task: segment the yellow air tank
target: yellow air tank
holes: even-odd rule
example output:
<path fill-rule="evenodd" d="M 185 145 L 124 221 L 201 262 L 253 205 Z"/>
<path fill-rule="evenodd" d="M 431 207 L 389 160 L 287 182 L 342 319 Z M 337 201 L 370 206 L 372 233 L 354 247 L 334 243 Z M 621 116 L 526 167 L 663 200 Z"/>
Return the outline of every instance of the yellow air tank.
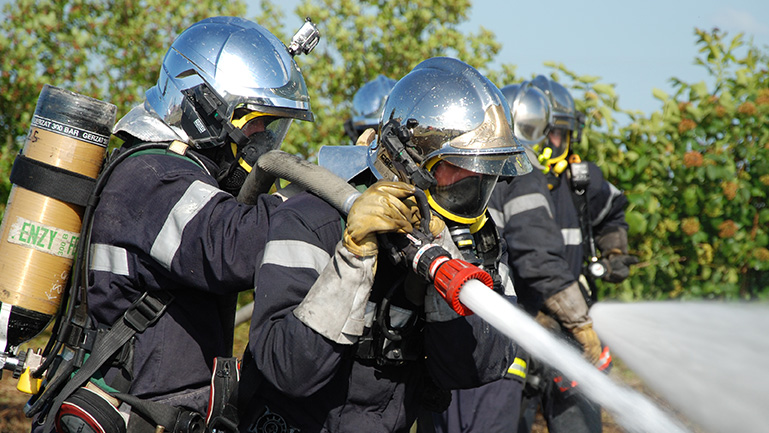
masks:
<path fill-rule="evenodd" d="M 14 163 L 10 178 L 13 184 L 0 228 L 0 352 L 11 352 L 22 343 L 32 338 L 44 329 L 57 312 L 67 283 L 80 235 L 84 206 L 103 163 L 117 108 L 111 104 L 45 84 L 40 94 L 24 147 Z"/>

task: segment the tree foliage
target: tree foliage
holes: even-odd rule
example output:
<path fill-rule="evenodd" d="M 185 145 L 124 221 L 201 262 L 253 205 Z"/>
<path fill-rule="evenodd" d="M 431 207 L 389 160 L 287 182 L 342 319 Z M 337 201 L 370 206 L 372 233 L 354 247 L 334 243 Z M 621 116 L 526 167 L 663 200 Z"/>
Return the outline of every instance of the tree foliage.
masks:
<path fill-rule="evenodd" d="M 297 17 L 311 17 L 321 30 L 322 38 L 318 46 L 307 58 L 301 58 L 301 66 L 310 92 L 313 110 L 318 120 L 313 124 L 294 124 L 294 138 L 283 147 L 288 151 L 310 156 L 322 145 L 349 144 L 343 130 L 343 122 L 350 114 L 352 97 L 360 87 L 380 74 L 396 79 L 402 77 L 421 61 L 433 56 L 450 56 L 458 58 L 482 70 L 502 48 L 491 32 L 483 29 L 476 34 L 465 34 L 458 27 L 469 19 L 470 5 L 469 0 L 423 0 L 400 2 L 389 2 L 378 0 L 321 0 L 303 2 L 297 9 Z"/>
<path fill-rule="evenodd" d="M 45 83 L 115 104 L 120 117 L 143 99 L 144 91 L 157 81 L 159 66 L 166 51 L 177 34 L 196 21 L 212 15 L 242 15 L 246 8 L 242 1 L 224 2 L 205 0 L 194 2 L 170 2 L 163 0 L 122 1 L 84 0 L 67 1 L 55 0 L 19 0 L 5 4 L 3 11 L 4 18 L 0 24 L 0 105 L 0 135 L 3 147 L 0 168 L 6 174 L 29 128 L 39 94 Z M 10 188 L 7 173 L 0 188 L 0 195 L 4 204 Z"/>
<path fill-rule="evenodd" d="M 730 39 L 718 29 L 711 31 L 695 30 L 700 55 L 695 62 L 705 67 L 715 82 L 711 90 L 704 82 L 690 83 L 672 77 L 675 91 L 671 96 L 657 89 L 652 90 L 663 108 L 646 117 L 639 113 L 620 109 L 612 87 L 595 84 L 593 77 L 579 77 L 558 66 L 559 70 L 568 74 L 584 92 L 584 99 L 577 102 L 588 114 L 588 129 L 580 150 L 587 159 L 597 162 L 608 179 L 625 191 L 630 203 L 627 211 L 631 249 L 644 260 L 634 271 L 632 277 L 621 285 L 602 285 L 606 295 L 623 299 L 659 298 L 765 298 L 769 292 L 769 210 L 766 205 L 769 177 L 769 56 L 738 35 Z M 617 128 L 615 119 L 619 113 L 632 119 L 627 126 Z"/>
<path fill-rule="evenodd" d="M 625 191 L 630 203 L 627 210 L 631 250 L 643 259 L 623 284 L 600 286 L 605 296 L 627 300 L 689 297 L 766 298 L 769 284 L 769 210 L 766 205 L 769 188 L 769 61 L 766 54 L 739 35 L 731 38 L 719 31 L 696 30 L 697 63 L 709 72 L 713 86 L 672 77 L 673 95 L 654 89 L 661 109 L 648 115 L 619 107 L 620 95 L 597 75 L 581 75 L 556 62 L 545 64 L 548 75 L 572 89 L 579 109 L 586 113 L 586 130 L 576 152 L 599 165 L 609 180 Z M 6 4 L 0 30 L 0 146 L 0 204 L 5 203 L 10 187 L 8 175 L 13 158 L 22 145 L 42 85 L 51 84 L 116 104 L 120 117 L 143 98 L 144 91 L 154 84 L 162 57 L 175 36 L 192 23 L 212 15 L 245 15 L 243 1 L 223 3 L 207 0 L 191 3 L 171 3 L 159 0 L 121 2 L 86 0 L 18 0 Z M 350 114 L 352 96 L 362 84 L 381 74 L 398 79 L 427 57 L 446 55 L 459 58 L 483 71 L 499 87 L 517 82 L 514 65 L 503 65 L 495 71 L 488 67 L 502 47 L 493 34 L 482 28 L 474 35 L 461 30 L 470 13 L 469 0 L 417 0 L 402 2 L 375 0 L 305 0 L 292 14 L 296 24 L 283 28 L 283 11 L 272 2 L 263 0 L 256 20 L 286 42 L 306 17 L 311 17 L 323 34 L 314 53 L 296 58 L 305 76 L 317 122 L 295 122 L 284 144 L 284 149 L 310 158 L 321 145 L 348 144 L 341 125 Z"/>

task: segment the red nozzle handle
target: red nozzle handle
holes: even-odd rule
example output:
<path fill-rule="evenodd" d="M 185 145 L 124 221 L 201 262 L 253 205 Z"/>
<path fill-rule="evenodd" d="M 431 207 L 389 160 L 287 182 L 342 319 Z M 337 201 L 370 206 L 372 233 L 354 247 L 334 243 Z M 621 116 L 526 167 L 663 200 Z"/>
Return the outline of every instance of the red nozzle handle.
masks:
<path fill-rule="evenodd" d="M 468 280 L 476 279 L 492 289 L 493 281 L 491 276 L 486 272 L 480 268 L 460 259 L 452 259 L 443 263 L 437 271 L 434 280 L 434 285 L 436 289 L 454 311 L 463 316 L 467 316 L 473 314 L 471 310 L 463 305 L 459 300 L 459 294 L 462 287 Z"/>

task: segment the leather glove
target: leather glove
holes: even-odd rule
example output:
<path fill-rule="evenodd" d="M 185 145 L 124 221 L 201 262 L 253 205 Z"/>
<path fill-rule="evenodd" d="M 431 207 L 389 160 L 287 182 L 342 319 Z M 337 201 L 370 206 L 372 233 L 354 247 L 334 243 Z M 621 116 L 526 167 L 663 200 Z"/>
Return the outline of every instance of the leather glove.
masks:
<path fill-rule="evenodd" d="M 376 135 L 376 131 L 372 128 L 368 128 L 360 135 L 356 141 L 355 145 L 360 146 L 369 146 L 373 141 Z"/>
<path fill-rule="evenodd" d="M 377 256 L 360 257 L 355 255 L 339 242 L 336 246 L 332 259 L 324 268 L 302 301 L 293 312 L 296 317 L 310 328 L 327 338 L 339 344 L 354 344 L 363 333 L 365 326 L 365 316 L 366 306 L 373 283 Z"/>
<path fill-rule="evenodd" d="M 557 333 L 561 331 L 561 327 L 559 323 L 549 315 L 542 311 L 538 311 L 537 316 L 536 314 L 535 320 L 539 325 L 546 329 Z"/>
<path fill-rule="evenodd" d="M 544 303 L 545 309 L 557 319 L 565 329 L 572 333 L 574 337 L 581 345 L 583 349 L 583 356 L 589 361 L 594 364 L 599 362 L 602 349 L 600 341 L 592 326 L 592 320 L 588 315 L 588 307 L 576 281 L 565 289 L 547 298 Z"/>
<path fill-rule="evenodd" d="M 429 230 L 433 237 L 435 238 L 442 234 L 444 228 L 446 227 L 445 222 L 441 217 L 433 213 L 430 217 Z M 419 228 L 421 221 L 421 212 L 417 204 L 416 200 L 412 198 L 409 198 L 403 201 L 412 210 L 412 218 L 411 222 L 413 226 Z"/>
<path fill-rule="evenodd" d="M 613 283 L 618 283 L 626 279 L 629 275 L 629 266 L 638 263 L 638 258 L 627 254 L 628 249 L 627 232 L 623 227 L 609 227 L 600 234 L 596 236 L 596 244 L 601 251 L 603 256 L 601 263 L 606 267 L 606 273 L 600 278 Z"/>
<path fill-rule="evenodd" d="M 611 253 L 602 261 L 606 267 L 606 272 L 601 279 L 614 283 L 619 283 L 625 280 L 629 275 L 629 266 L 636 264 L 640 261 L 636 256 L 619 253 Z"/>
<path fill-rule="evenodd" d="M 342 243 L 347 250 L 360 257 L 377 256 L 378 248 L 376 234 L 389 232 L 410 233 L 413 229 L 412 222 L 413 214 L 412 209 L 400 200 L 414 194 L 414 186 L 403 182 L 379 181 L 372 185 L 355 200 L 348 215 Z"/>

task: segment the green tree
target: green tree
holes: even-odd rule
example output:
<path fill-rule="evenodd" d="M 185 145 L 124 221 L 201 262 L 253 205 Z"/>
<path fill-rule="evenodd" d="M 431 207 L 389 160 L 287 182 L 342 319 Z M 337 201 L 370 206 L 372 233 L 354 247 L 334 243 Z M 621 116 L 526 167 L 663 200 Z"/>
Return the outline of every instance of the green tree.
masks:
<path fill-rule="evenodd" d="M 745 298 L 767 297 L 769 281 L 769 211 L 765 194 L 769 187 L 769 56 L 750 43 L 744 43 L 742 34 L 727 40 L 726 34 L 716 29 L 712 31 L 695 30 L 700 54 L 694 61 L 707 69 L 714 81 L 713 89 L 709 90 L 704 82 L 690 84 L 673 77 L 675 93 L 671 96 L 655 88 L 654 94 L 660 101 L 662 109 L 646 117 L 637 112 L 619 111 L 630 116 L 631 122 L 617 131 L 607 130 L 600 139 L 591 140 L 586 152 L 589 159 L 598 161 L 608 178 L 625 191 L 630 203 L 627 211 L 631 247 L 643 260 L 629 280 L 619 286 L 604 285 L 607 295 L 627 299 L 652 298 Z"/>
<path fill-rule="evenodd" d="M 464 34 L 458 27 L 469 19 L 470 5 L 469 0 L 420 0 L 401 2 L 387 2 L 379 0 L 323 0 L 303 2 L 296 11 L 298 17 L 311 17 L 320 29 L 322 39 L 315 51 L 302 61 L 302 68 L 311 96 L 311 104 L 317 120 L 314 124 L 296 124 L 292 128 L 293 139 L 284 146 L 287 151 L 310 156 L 321 145 L 347 144 L 343 129 L 343 121 L 349 117 L 353 95 L 363 84 L 381 74 L 398 80 L 421 61 L 433 56 L 450 56 L 458 58 L 485 72 L 491 72 L 485 68 L 502 47 L 490 31 L 481 28 L 477 34 Z M 501 79 L 509 77 L 514 70 L 509 66 L 501 73 L 489 74 L 490 78 Z"/>
<path fill-rule="evenodd" d="M 7 174 L 14 157 L 23 144 L 39 94 L 45 83 L 116 104 L 119 117 L 143 99 L 143 92 L 157 81 L 158 68 L 166 51 L 177 34 L 196 21 L 212 15 L 243 15 L 246 5 L 240 0 L 232 2 L 203 1 L 174 3 L 160 0 L 122 1 L 77 0 L 73 1 L 49 0 L 18 0 L 4 5 L 3 14 L 4 18 L 0 24 L 0 75 L 0 135 L 2 146 L 0 157 L 0 172 L 4 173 L 0 187 L 0 201 L 5 204 L 10 187 Z"/>

